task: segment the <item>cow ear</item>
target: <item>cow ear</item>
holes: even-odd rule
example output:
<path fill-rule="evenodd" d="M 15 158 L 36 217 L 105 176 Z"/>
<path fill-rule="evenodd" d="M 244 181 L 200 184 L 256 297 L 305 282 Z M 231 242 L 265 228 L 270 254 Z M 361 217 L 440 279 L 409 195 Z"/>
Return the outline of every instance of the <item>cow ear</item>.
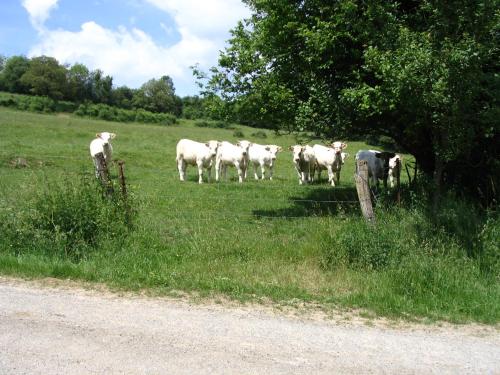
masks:
<path fill-rule="evenodd" d="M 346 143 L 342 143 L 341 148 L 343 149 L 347 148 L 347 144 Z"/>
<path fill-rule="evenodd" d="M 277 151 L 279 152 L 283 150 L 284 149 L 280 146 L 279 145 Z"/>
<path fill-rule="evenodd" d="M 101 133 L 96 133 L 96 137 L 99 138 L 101 138 Z"/>
<path fill-rule="evenodd" d="M 116 135 L 115 133 L 110 133 L 110 138 L 113 139 L 117 136 Z"/>

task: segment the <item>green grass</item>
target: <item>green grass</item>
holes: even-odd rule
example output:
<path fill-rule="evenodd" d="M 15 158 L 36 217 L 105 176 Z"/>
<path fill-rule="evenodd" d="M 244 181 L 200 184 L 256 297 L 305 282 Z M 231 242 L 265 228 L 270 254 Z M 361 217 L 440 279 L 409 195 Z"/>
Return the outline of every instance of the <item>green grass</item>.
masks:
<path fill-rule="evenodd" d="M 495 267 L 483 271 L 479 257 L 471 257 L 467 247 L 479 245 L 473 241 L 467 244 L 443 225 L 438 225 L 417 209 L 379 209 L 377 232 L 367 226 L 360 217 L 353 181 L 355 151 L 372 147 L 360 142 L 348 142 L 349 157 L 342 171 L 340 187 L 332 188 L 325 182 L 308 186 L 299 186 L 288 150 L 278 155 L 274 181 L 253 181 L 251 169 L 249 179 L 241 185 L 231 170 L 231 181 L 198 185 L 196 169 L 188 166 L 188 181 L 180 183 L 175 163 L 175 144 L 181 138 L 200 140 L 214 139 L 236 141 L 233 129 L 198 127 L 190 120 L 168 127 L 87 120 L 67 115 L 44 115 L 0 109 L 0 218 L 5 223 L 0 225 L 0 273 L 28 277 L 56 277 L 101 282 L 110 286 L 130 290 L 149 289 L 159 293 L 181 290 L 207 296 L 221 294 L 240 300 L 271 300 L 281 304 L 295 301 L 318 302 L 327 309 L 334 307 L 363 308 L 384 316 L 496 323 L 499 319 L 500 292 Z M 118 134 L 113 143 L 115 159 L 125 159 L 125 172 L 137 214 L 134 218 L 134 230 L 126 231 L 121 227 L 102 231 L 96 236 L 78 237 L 62 225 L 48 229 L 32 218 L 41 213 L 33 207 L 59 207 L 54 215 L 79 221 L 86 228 L 95 228 L 84 214 L 86 203 L 95 199 L 84 193 L 79 201 L 72 192 L 85 186 L 81 181 L 93 177 L 93 165 L 88 152 L 89 141 L 100 131 L 110 131 Z M 251 137 L 255 129 L 237 126 L 249 139 L 261 143 L 281 145 L 285 150 L 297 141 L 292 136 L 278 136 L 266 130 L 266 139 Z M 13 168 L 11 161 L 18 157 L 26 158 L 29 168 Z M 39 205 L 61 199 L 69 201 L 75 215 L 58 204 Z M 117 218 L 111 209 L 98 212 L 100 226 L 106 218 Z M 489 231 L 488 240 L 490 245 L 497 239 L 498 231 Z"/>

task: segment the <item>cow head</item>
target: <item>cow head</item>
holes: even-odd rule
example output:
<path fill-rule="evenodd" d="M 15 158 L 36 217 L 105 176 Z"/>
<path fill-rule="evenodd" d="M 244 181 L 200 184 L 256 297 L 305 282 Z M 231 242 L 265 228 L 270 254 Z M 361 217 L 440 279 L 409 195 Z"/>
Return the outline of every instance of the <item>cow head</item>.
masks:
<path fill-rule="evenodd" d="M 305 147 L 300 145 L 292 145 L 294 146 L 290 146 L 289 150 L 292 151 L 293 159 L 293 161 L 297 163 L 300 162 L 301 159 L 303 159 L 303 154 L 305 150 Z"/>
<path fill-rule="evenodd" d="M 386 179 L 388 175 L 389 167 L 389 161 L 390 159 L 395 157 L 396 155 L 395 153 L 389 152 L 377 152 L 375 155 L 375 157 L 383 161 L 383 174 L 384 179 Z"/>
<path fill-rule="evenodd" d="M 218 148 L 220 144 L 220 142 L 215 140 L 211 140 L 205 143 L 205 144 L 209 149 L 210 156 L 213 158 L 216 156 Z"/>
<path fill-rule="evenodd" d="M 245 140 L 240 140 L 242 141 L 238 141 L 236 145 L 243 149 L 243 154 L 245 157 L 248 153 L 248 151 L 249 147 L 253 145 L 253 143 Z"/>
<path fill-rule="evenodd" d="M 330 147 L 334 150 L 336 154 L 341 155 L 341 153 L 347 146 L 347 144 L 343 142 L 338 141 L 334 141 L 336 142 L 331 143 Z"/>
<path fill-rule="evenodd" d="M 398 163 L 401 165 L 402 159 L 402 158 L 400 155 L 396 154 L 395 156 L 389 159 L 389 168 L 392 169 L 396 168 Z"/>
<path fill-rule="evenodd" d="M 115 135 L 117 134 L 113 133 L 106 132 L 96 133 L 96 137 L 102 140 L 104 146 L 108 145 L 111 139 L 113 139 L 117 136 Z"/>
<path fill-rule="evenodd" d="M 278 152 L 282 151 L 282 147 L 275 145 L 268 145 L 264 148 L 271 154 L 271 160 L 276 160 L 277 154 Z"/>

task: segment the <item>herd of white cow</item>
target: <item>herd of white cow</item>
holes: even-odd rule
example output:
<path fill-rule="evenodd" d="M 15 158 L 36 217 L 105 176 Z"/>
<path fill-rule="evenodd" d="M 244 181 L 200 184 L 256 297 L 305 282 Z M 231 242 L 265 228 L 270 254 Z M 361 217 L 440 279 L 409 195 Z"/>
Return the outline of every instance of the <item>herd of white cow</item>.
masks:
<path fill-rule="evenodd" d="M 281 146 L 273 145 L 263 145 L 243 140 L 233 144 L 229 142 L 212 140 L 205 142 L 199 142 L 187 139 L 182 139 L 177 143 L 176 152 L 176 160 L 181 182 L 186 180 L 186 166 L 191 165 L 198 167 L 199 184 L 203 183 L 203 170 L 207 170 L 208 179 L 210 183 L 212 168 L 215 164 L 215 178 L 218 182 L 222 176 L 227 180 L 227 166 L 236 167 L 240 184 L 247 178 L 248 167 L 252 164 L 254 172 L 254 179 L 259 180 L 257 170 L 260 166 L 261 175 L 259 179 L 264 179 L 266 166 L 269 170 L 269 179 L 272 180 L 274 167 L 278 152 L 283 151 Z M 347 143 L 336 141 L 326 146 L 316 144 L 312 146 L 306 145 L 295 145 L 288 147 L 292 154 L 292 160 L 298 175 L 299 185 L 314 182 L 316 173 L 319 182 L 322 170 L 327 170 L 329 183 L 333 186 L 339 184 L 342 166 L 349 154 L 343 151 L 347 148 Z M 383 180 L 385 186 L 388 177 L 392 188 L 394 185 L 394 180 L 400 176 L 402 157 L 394 153 L 371 150 L 361 150 L 356 153 L 356 160 L 367 160 L 369 178 L 373 185 L 378 185 L 379 180 Z M 107 164 L 112 160 L 112 150 L 111 140 L 116 137 L 114 133 L 102 132 L 96 134 L 96 138 L 90 142 L 90 152 L 97 170 L 96 154 L 102 153 Z"/>

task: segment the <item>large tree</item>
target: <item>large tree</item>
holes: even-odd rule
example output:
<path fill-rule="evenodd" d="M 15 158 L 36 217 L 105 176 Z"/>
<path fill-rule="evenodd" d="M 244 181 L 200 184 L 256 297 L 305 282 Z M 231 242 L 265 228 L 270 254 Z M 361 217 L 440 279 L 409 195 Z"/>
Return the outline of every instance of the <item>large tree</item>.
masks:
<path fill-rule="evenodd" d="M 177 113 L 177 102 L 174 85 L 172 79 L 168 76 L 163 76 L 159 79 L 152 79 L 142 85 L 140 89 L 134 94 L 134 106 L 154 112 L 169 113 Z"/>
<path fill-rule="evenodd" d="M 27 93 L 27 87 L 21 82 L 21 78 L 26 71 L 28 70 L 29 66 L 29 59 L 24 56 L 13 56 L 8 58 L 4 64 L 4 66 L 0 74 L 0 79 L 2 88 L 10 92 L 19 93 Z"/>
<path fill-rule="evenodd" d="M 497 0 L 472 1 L 468 0 L 383 1 L 339 0 L 328 2 L 318 0 L 245 0 L 253 14 L 234 29 L 228 46 L 204 86 L 205 95 L 220 95 L 229 115 L 236 117 L 240 115 L 259 124 L 312 131 L 325 137 L 338 138 L 371 134 L 391 136 L 405 151 L 413 154 L 423 172 L 434 177 L 438 186 L 444 181 L 468 186 L 475 193 L 487 195 L 498 188 L 499 105 L 499 13 Z"/>
<path fill-rule="evenodd" d="M 25 73 L 21 76 L 20 81 L 25 87 L 28 87 L 31 94 L 50 97 L 54 99 L 62 99 L 67 91 L 66 68 L 60 64 L 54 57 L 41 56 L 32 58 L 29 62 L 29 66 Z"/>

